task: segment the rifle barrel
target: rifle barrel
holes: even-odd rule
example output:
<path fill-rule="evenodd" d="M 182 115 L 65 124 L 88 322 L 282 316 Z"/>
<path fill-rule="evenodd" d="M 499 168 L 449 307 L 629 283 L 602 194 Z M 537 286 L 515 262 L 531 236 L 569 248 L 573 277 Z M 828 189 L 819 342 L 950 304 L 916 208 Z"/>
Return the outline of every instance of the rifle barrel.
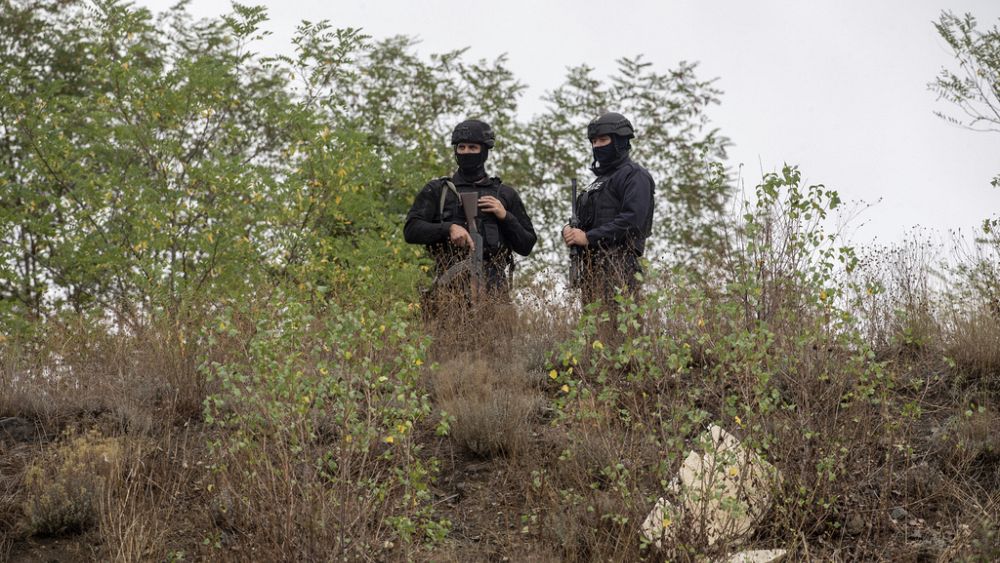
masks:
<path fill-rule="evenodd" d="M 571 210 L 571 226 L 576 227 L 578 222 L 577 211 L 577 181 L 574 177 L 571 182 L 572 189 Z"/>
<path fill-rule="evenodd" d="M 570 257 L 569 280 L 570 287 L 577 287 L 580 279 L 580 266 L 581 248 L 577 246 L 572 246 L 569 250 Z M 571 182 L 572 197 L 571 202 L 571 210 L 570 227 L 575 228 L 579 228 L 579 221 L 577 211 L 577 181 L 574 177 Z"/>

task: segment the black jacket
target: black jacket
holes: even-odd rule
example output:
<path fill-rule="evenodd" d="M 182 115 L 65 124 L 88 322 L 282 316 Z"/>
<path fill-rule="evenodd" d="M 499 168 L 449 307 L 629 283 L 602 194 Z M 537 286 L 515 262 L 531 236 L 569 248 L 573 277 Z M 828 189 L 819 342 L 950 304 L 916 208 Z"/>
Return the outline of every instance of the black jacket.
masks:
<path fill-rule="evenodd" d="M 597 178 L 594 182 L 585 188 L 578 198 L 578 211 L 581 228 L 585 231 L 589 245 L 586 250 L 627 248 L 639 256 L 643 253 L 646 239 L 651 232 L 653 215 L 655 182 L 647 170 L 627 157 L 619 166 Z"/>
<path fill-rule="evenodd" d="M 476 220 L 478 229 L 484 239 L 484 259 L 491 270 L 503 270 L 513 262 L 512 252 L 525 256 L 529 255 L 537 240 L 532 224 L 516 191 L 496 177 L 483 179 L 477 182 L 468 181 L 458 172 L 451 178 L 459 193 L 475 191 L 481 195 L 492 195 L 502 202 L 508 213 L 502 222 L 490 213 L 479 213 Z M 404 237 L 407 243 L 424 244 L 435 258 L 439 268 L 446 268 L 465 257 L 467 251 L 455 247 L 449 243 L 449 229 L 452 224 L 457 224 L 469 230 L 459 199 L 447 188 L 445 179 L 436 179 L 427 183 L 416 197 L 407 215 L 404 227 Z M 439 209 L 442 190 L 447 191 L 443 214 Z"/>

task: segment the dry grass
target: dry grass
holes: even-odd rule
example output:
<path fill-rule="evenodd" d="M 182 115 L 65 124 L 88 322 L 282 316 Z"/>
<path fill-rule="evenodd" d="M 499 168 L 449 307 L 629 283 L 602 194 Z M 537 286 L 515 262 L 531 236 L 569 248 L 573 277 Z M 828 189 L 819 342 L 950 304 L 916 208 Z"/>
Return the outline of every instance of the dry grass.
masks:
<path fill-rule="evenodd" d="M 432 383 L 437 406 L 455 418 L 449 434 L 458 444 L 476 454 L 486 458 L 500 455 L 515 456 L 524 452 L 528 446 L 531 430 L 537 421 L 542 404 L 542 400 L 537 391 L 527 387 L 522 379 L 506 377 L 485 360 L 473 360 L 469 356 L 444 363 L 433 377 Z"/>
<path fill-rule="evenodd" d="M 994 389 L 998 389 L 996 374 L 1000 373 L 1000 317 L 989 309 L 982 308 L 972 311 L 955 313 L 952 318 L 953 327 L 944 343 L 945 353 L 955 362 L 959 372 L 972 379 L 981 380 L 987 384 L 992 384 Z"/>
<path fill-rule="evenodd" d="M 123 465 L 118 479 L 102 498 L 99 531 L 102 544 L 107 547 L 107 556 L 111 561 L 134 562 L 169 558 L 171 544 L 180 543 L 174 535 L 185 530 L 184 522 L 199 516 L 183 513 L 190 506 L 185 501 L 199 498 L 200 480 L 204 479 L 204 461 L 196 458 L 203 453 L 203 444 L 191 441 L 202 439 L 185 430 L 169 430 L 153 439 L 142 437 L 128 437 L 124 439 Z"/>
<path fill-rule="evenodd" d="M 192 424 L 193 407 L 176 399 L 187 396 L 190 403 L 204 400 L 203 378 L 197 377 L 192 366 L 179 365 L 180 349 L 168 345 L 154 330 L 138 335 L 111 334 L 83 318 L 68 322 L 52 322 L 45 337 L 15 350 L 19 353 L 5 354 L 0 377 L 0 410 L 3 416 L 16 417 L 37 430 L 30 436 L 0 438 L 0 461 L 4 466 L 0 506 L 0 536 L 5 537 L 4 549 L 16 551 L 17 540 L 30 534 L 63 536 L 80 532 L 103 547 L 103 560 L 134 561 L 165 558 L 175 544 L 189 545 L 191 537 L 178 542 L 174 535 L 189 518 L 174 518 L 175 513 L 194 508 L 182 502 L 195 494 L 195 474 L 207 472 L 203 460 L 195 461 L 205 449 L 205 434 L 183 426 Z"/>
<path fill-rule="evenodd" d="M 122 461 L 121 445 L 117 440 L 103 437 L 93 431 L 68 439 L 47 457 L 33 463 L 28 469 L 24 478 L 25 488 L 24 512 L 29 533 L 44 536 L 52 536 L 77 533 L 85 530 L 97 523 L 100 513 L 99 506 L 102 498 L 117 479 Z"/>

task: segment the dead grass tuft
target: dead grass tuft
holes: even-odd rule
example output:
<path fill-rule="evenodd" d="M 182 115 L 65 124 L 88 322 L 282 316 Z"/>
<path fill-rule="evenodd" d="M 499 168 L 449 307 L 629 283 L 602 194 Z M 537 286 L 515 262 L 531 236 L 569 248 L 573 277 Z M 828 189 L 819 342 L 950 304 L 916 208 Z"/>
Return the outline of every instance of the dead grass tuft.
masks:
<path fill-rule="evenodd" d="M 26 498 L 24 502 L 24 511 L 28 528 L 33 535 L 54 536 L 77 533 L 85 530 L 98 522 L 101 500 L 108 491 L 109 483 L 116 478 L 122 462 L 122 450 L 118 440 L 101 436 L 93 431 L 68 439 L 46 459 L 37 461 L 27 470 L 25 478 Z"/>
<path fill-rule="evenodd" d="M 945 343 L 946 355 L 954 361 L 959 372 L 974 380 L 978 380 L 993 385 L 994 390 L 1000 391 L 1000 369 L 1000 318 L 988 309 L 981 308 L 964 314 L 959 313 L 955 314 L 952 323 L 952 328 Z"/>
<path fill-rule="evenodd" d="M 438 407 L 456 418 L 450 429 L 450 435 L 457 444 L 482 457 L 515 456 L 525 451 L 531 438 L 530 433 L 542 406 L 541 398 L 524 374 L 513 373 L 483 359 L 473 359 L 469 355 L 444 363 L 432 377 L 432 388 Z"/>

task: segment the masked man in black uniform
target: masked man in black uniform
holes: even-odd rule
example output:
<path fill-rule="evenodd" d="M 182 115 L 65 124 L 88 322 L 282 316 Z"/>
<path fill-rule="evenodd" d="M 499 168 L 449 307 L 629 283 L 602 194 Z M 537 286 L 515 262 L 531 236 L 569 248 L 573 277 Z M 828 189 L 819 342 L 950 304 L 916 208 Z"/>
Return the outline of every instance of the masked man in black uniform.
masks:
<path fill-rule="evenodd" d="M 610 305 L 617 287 L 635 296 L 638 289 L 637 273 L 641 272 L 641 258 L 644 252 L 646 239 L 651 233 L 654 206 L 653 197 L 655 184 L 648 171 L 631 160 L 629 156 L 631 146 L 630 139 L 636 137 L 632 124 L 622 115 L 614 112 L 601 115 L 588 125 L 587 134 L 592 145 L 593 161 L 591 168 L 597 179 L 583 190 L 576 201 L 580 228 L 564 227 L 563 238 L 566 245 L 581 247 L 581 282 L 584 304 L 600 300 Z"/>
<path fill-rule="evenodd" d="M 434 179 L 427 183 L 418 194 L 406 218 L 403 236 L 408 243 L 426 245 L 436 264 L 436 272 L 439 277 L 452 267 L 468 257 L 474 245 L 458 194 L 472 192 L 478 196 L 477 228 L 483 239 L 484 274 L 486 289 L 494 296 L 506 294 L 509 288 L 509 273 L 513 270 L 514 252 L 523 256 L 529 255 L 537 240 L 532 224 L 516 191 L 503 183 L 500 178 L 487 176 L 485 165 L 490 149 L 494 148 L 495 134 L 487 123 L 477 120 L 466 120 L 456 126 L 451 137 L 458 168 L 453 176 Z"/>

